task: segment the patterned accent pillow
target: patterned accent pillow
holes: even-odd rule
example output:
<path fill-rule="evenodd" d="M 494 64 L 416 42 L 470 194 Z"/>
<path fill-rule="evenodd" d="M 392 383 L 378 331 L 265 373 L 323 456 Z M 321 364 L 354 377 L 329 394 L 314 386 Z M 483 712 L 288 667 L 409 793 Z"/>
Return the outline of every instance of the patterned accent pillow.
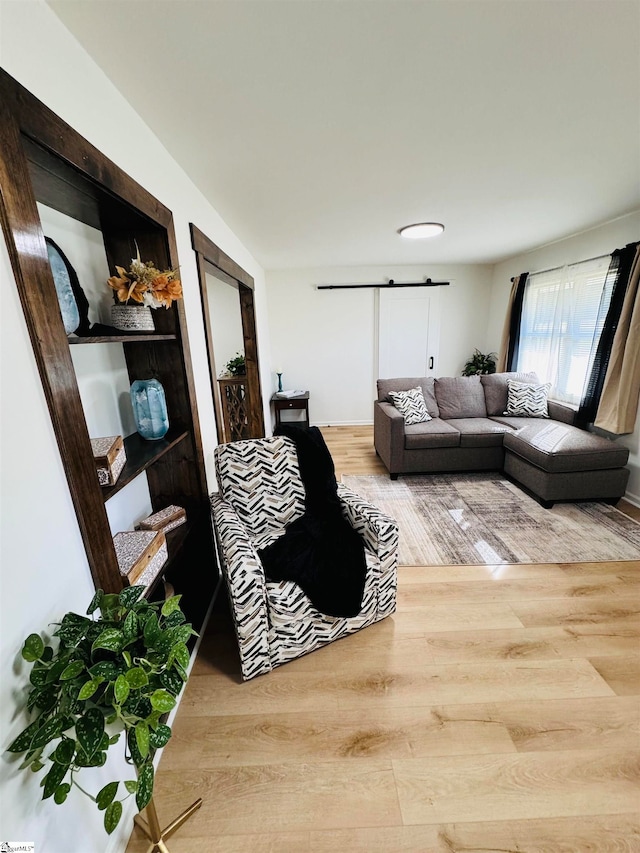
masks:
<path fill-rule="evenodd" d="M 510 416 L 521 416 L 545 418 L 549 418 L 547 402 L 548 394 L 551 387 L 551 383 L 536 384 L 507 379 L 508 389 L 507 408 L 504 414 Z"/>
<path fill-rule="evenodd" d="M 389 392 L 389 396 L 392 400 L 394 405 L 404 417 L 406 425 L 409 425 L 426 422 L 432 419 L 427 410 L 425 400 L 422 389 L 419 386 L 407 391 L 395 392 Z"/>

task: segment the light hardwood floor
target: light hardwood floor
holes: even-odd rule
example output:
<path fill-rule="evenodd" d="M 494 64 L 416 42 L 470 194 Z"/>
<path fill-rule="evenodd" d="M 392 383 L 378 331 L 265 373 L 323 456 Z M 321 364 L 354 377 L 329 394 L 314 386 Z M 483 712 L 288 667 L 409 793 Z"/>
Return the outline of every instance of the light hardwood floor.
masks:
<path fill-rule="evenodd" d="M 156 776 L 156 803 L 163 825 L 199 796 L 204 805 L 168 842 L 171 853 L 484 853 L 584 853 L 640 851 L 640 602 L 637 593 L 640 561 L 603 563 L 514 565 L 501 567 L 471 566 L 399 568 L 398 611 L 390 618 L 248 682 L 242 684 L 225 594 L 218 599 Z M 338 473 L 385 473 L 373 450 L 371 427 L 323 428 Z M 138 828 L 132 836 L 126 853 L 148 850 Z M 627 513 L 640 519 L 639 510 L 626 504 Z"/>

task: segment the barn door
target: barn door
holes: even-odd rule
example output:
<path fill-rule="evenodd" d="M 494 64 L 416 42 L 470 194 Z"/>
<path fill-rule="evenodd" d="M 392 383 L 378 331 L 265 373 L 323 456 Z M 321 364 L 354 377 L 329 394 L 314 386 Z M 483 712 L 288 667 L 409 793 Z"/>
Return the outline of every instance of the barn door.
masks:
<path fill-rule="evenodd" d="M 378 304 L 378 378 L 437 376 L 440 326 L 440 289 L 436 287 L 407 287 L 403 288 L 380 288 Z"/>

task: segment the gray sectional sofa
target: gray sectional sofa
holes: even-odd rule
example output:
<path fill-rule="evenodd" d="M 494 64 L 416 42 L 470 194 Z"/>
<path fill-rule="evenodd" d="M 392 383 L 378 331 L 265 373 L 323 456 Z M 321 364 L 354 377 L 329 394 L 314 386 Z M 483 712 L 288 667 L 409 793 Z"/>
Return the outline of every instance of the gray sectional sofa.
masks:
<path fill-rule="evenodd" d="M 464 471 L 500 470 L 548 507 L 558 500 L 605 500 L 613 504 L 624 495 L 629 475 L 627 467 L 628 449 L 610 440 L 574 426 L 575 413 L 570 407 L 548 400 L 548 417 L 507 416 L 508 379 L 531 383 L 539 382 L 535 374 L 515 373 L 498 373 L 490 375 L 466 377 L 412 377 L 378 380 L 378 398 L 374 403 L 374 445 L 393 480 L 401 474 Z M 393 404 L 389 393 L 421 387 L 431 420 L 406 426 L 404 417 Z"/>

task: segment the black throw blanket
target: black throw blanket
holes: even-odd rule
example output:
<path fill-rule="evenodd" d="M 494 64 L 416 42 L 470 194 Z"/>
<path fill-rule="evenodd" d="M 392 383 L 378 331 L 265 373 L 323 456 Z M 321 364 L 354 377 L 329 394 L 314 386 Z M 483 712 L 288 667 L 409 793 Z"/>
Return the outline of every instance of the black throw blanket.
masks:
<path fill-rule="evenodd" d="M 354 617 L 361 611 L 366 571 L 366 566 L 363 540 L 342 516 L 333 461 L 320 430 L 316 427 L 300 427 L 280 424 L 273 433 L 291 438 L 296 445 L 301 477 L 306 490 L 305 513 L 289 525 L 283 535 L 270 545 L 258 552 L 268 581 L 294 580 L 310 599 L 315 608 L 326 615 L 337 617 Z"/>

